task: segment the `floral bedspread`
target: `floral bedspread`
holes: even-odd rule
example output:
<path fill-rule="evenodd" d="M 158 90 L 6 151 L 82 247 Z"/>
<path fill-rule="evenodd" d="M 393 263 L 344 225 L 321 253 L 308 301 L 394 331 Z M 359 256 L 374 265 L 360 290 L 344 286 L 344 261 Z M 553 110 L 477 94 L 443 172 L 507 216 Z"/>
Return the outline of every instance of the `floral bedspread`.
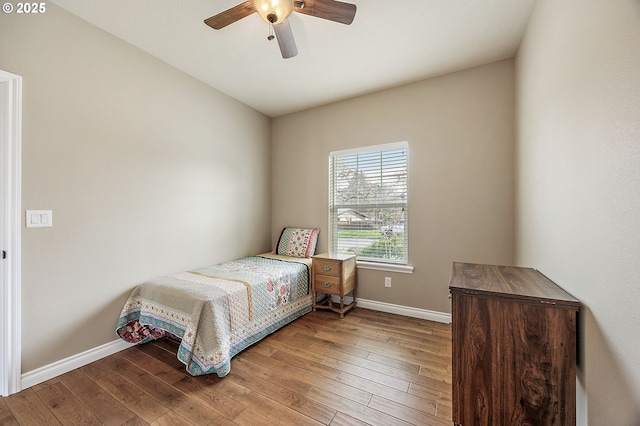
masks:
<path fill-rule="evenodd" d="M 230 370 L 230 359 L 242 350 L 286 324 L 311 311 L 310 280 L 310 259 L 293 258 L 275 255 L 248 257 L 212 266 L 159 278 L 139 285 L 132 291 L 121 312 L 116 330 L 119 337 L 131 343 L 143 343 L 170 335 L 181 340 L 177 356 L 191 375 L 200 375 L 214 373 L 223 378 Z"/>

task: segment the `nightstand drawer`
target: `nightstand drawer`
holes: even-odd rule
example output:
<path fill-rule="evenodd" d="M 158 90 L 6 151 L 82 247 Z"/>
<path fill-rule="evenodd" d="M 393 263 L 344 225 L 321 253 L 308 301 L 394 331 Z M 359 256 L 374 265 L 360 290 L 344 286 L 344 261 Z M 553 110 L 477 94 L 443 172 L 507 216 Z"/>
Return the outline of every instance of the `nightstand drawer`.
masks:
<path fill-rule="evenodd" d="M 323 293 L 340 295 L 340 278 L 331 276 L 320 275 L 316 275 L 314 279 L 315 286 L 315 290 Z"/>
<path fill-rule="evenodd" d="M 340 267 L 342 263 L 334 261 L 327 260 L 313 259 L 316 264 L 316 273 L 319 274 L 333 276 L 339 276 L 341 271 Z"/>

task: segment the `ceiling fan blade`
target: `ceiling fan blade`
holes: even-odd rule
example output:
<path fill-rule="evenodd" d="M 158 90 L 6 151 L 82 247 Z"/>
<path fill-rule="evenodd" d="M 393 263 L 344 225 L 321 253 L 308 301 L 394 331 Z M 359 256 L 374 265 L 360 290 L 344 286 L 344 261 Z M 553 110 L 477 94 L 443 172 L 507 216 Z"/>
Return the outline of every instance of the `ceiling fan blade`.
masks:
<path fill-rule="evenodd" d="M 297 49 L 291 28 L 289 23 L 288 18 L 278 24 L 273 26 L 274 30 L 283 58 L 287 59 L 296 56 L 298 53 Z"/>
<path fill-rule="evenodd" d="M 255 12 L 255 10 L 252 1 L 245 1 L 245 2 L 209 18 L 203 21 L 205 24 L 213 28 L 218 30 L 243 18 Z"/>
<path fill-rule="evenodd" d="M 351 24 L 355 16 L 356 10 L 356 5 L 333 0 L 305 0 L 303 1 L 294 1 L 294 10 L 297 12 L 341 23 L 348 25 Z"/>

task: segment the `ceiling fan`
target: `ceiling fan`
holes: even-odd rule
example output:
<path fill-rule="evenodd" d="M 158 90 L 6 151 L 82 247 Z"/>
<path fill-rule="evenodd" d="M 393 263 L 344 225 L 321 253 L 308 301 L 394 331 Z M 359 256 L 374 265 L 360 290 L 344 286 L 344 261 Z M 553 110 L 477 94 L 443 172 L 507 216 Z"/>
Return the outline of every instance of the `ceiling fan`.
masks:
<path fill-rule="evenodd" d="M 356 5 L 332 0 L 249 0 L 205 20 L 205 24 L 216 30 L 221 29 L 257 11 L 263 19 L 273 27 L 283 58 L 290 58 L 296 56 L 298 52 L 288 19 L 289 15 L 294 11 L 300 13 L 348 25 L 353 21 L 356 11 Z M 268 39 L 272 40 L 274 35 L 269 35 Z"/>

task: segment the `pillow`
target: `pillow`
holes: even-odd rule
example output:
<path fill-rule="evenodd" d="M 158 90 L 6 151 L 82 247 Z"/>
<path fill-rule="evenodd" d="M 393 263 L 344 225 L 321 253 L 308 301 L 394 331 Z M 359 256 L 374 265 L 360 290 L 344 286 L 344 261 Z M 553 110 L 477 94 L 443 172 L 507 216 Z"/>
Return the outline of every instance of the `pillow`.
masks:
<path fill-rule="evenodd" d="M 308 229 L 304 228 L 299 228 L 285 227 L 281 232 L 273 249 L 273 253 L 280 255 L 305 258 L 309 258 L 314 255 L 320 228 L 312 228 Z"/>

